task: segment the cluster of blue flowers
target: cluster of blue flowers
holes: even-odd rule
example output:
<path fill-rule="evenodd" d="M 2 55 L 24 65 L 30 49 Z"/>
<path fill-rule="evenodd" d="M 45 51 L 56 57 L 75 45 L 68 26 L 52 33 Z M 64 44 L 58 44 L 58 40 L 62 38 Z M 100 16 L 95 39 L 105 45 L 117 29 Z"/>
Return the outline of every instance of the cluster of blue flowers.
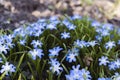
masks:
<path fill-rule="evenodd" d="M 69 80 L 91 80 L 92 76 L 91 78 L 90 72 L 85 69 L 81 69 L 80 71 L 79 67 L 80 69 L 80 65 L 75 66 L 77 67 L 73 66 L 72 65 L 72 70 L 70 70 L 70 74 L 68 75 L 66 75 L 66 79 Z"/>
<path fill-rule="evenodd" d="M 32 60 L 41 59 L 41 60 L 45 58 L 44 57 L 48 56 L 48 60 L 49 70 L 53 72 L 51 73 L 56 73 L 56 75 L 63 74 L 61 73 L 65 72 L 63 65 L 68 66 L 64 63 L 70 64 L 69 71 L 69 73 L 64 73 L 64 78 L 65 76 L 66 80 L 92 80 L 92 77 L 94 80 L 94 76 L 90 75 L 92 74 L 87 67 L 89 66 L 84 66 L 77 62 L 79 57 L 83 49 L 94 50 L 92 49 L 96 47 L 100 48 L 102 46 L 104 50 L 102 51 L 105 52 L 106 50 L 106 55 L 103 53 L 102 52 L 98 58 L 97 57 L 98 65 L 96 66 L 101 67 L 101 66 L 105 67 L 108 67 L 110 71 L 118 71 L 116 70 L 120 69 L 120 60 L 117 56 L 117 59 L 114 59 L 109 56 L 110 52 L 108 51 L 111 51 L 120 50 L 120 33 L 120 29 L 115 29 L 115 27 L 111 24 L 103 24 L 93 20 L 89 18 L 89 19 L 86 20 L 91 23 L 90 26 L 92 27 L 89 27 L 95 29 L 95 34 L 94 39 L 91 39 L 85 40 L 81 38 L 77 38 L 71 43 L 70 44 L 70 46 L 65 47 L 65 46 L 67 44 L 64 43 L 69 43 L 70 39 L 77 35 L 72 35 L 72 32 L 75 31 L 78 26 L 73 23 L 75 22 L 70 22 L 73 20 L 82 20 L 82 17 L 78 15 L 73 15 L 75 16 L 69 17 L 69 19 L 65 19 L 62 21 L 59 20 L 58 17 L 54 16 L 55 17 L 50 17 L 50 19 L 41 19 L 36 22 L 31 24 L 26 27 L 21 27 L 14 30 L 13 33 L 9 34 L 4 34 L 0 36 L 0 55 L 1 53 L 0 60 L 1 68 L 0 73 L 2 73 L 6 72 L 6 75 L 10 75 L 12 73 L 16 71 L 15 63 L 14 65 L 8 61 L 4 60 L 5 56 L 9 55 L 11 49 L 17 48 L 15 47 L 19 45 L 22 47 L 29 46 L 30 48 L 31 49 L 27 51 L 27 54 L 30 55 Z M 58 31 L 59 33 L 57 36 L 58 39 L 60 37 L 59 41 L 60 40 L 67 41 L 61 43 L 64 44 L 66 44 L 62 46 L 57 43 L 53 42 L 55 45 L 49 47 L 48 46 L 50 44 L 46 43 L 48 44 L 45 43 L 46 38 L 49 42 L 49 37 L 48 35 L 52 33 L 52 34 L 56 34 L 55 31 Z M 103 75 L 98 77 L 98 80 L 112 80 L 109 75 L 109 77 L 108 77 Z M 116 32 L 116 36 L 118 33 L 119 38 L 115 41 L 113 40 L 114 36 L 115 35 L 111 32 L 115 30 L 117 30 Z M 59 31 L 58 26 L 60 26 L 60 28 L 63 28 L 62 31 Z M 48 48 L 46 48 L 46 50 L 43 49 L 45 45 L 47 45 Z M 18 38 L 17 43 L 15 43 L 15 39 Z M 48 33 L 49 34 L 45 33 L 48 29 Z M 106 38 L 109 40 L 104 40 Z M 61 61 L 60 59 L 57 59 L 61 57 Z M 118 75 L 120 74 L 116 75 L 114 76 L 120 76 Z M 29 40 L 28 42 L 28 38 L 29 36 Z M 46 36 L 42 35 L 45 34 Z M 69 21 L 70 18 L 71 21 Z M 63 27 L 64 25 L 65 29 Z"/>

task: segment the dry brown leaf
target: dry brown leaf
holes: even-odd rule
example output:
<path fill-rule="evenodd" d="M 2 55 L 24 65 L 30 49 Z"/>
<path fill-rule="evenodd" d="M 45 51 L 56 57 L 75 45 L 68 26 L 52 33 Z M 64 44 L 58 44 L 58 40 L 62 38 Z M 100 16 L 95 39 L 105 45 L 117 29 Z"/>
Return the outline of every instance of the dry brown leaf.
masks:
<path fill-rule="evenodd" d="M 90 65 L 93 60 L 93 58 L 89 56 L 85 56 L 83 59 L 83 61 L 87 66 L 91 66 Z"/>

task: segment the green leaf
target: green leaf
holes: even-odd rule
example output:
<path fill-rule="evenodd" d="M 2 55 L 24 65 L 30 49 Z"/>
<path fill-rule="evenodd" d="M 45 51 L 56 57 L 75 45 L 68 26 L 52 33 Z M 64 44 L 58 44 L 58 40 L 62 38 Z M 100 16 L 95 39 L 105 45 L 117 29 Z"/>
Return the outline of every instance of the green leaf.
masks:
<path fill-rule="evenodd" d="M 14 77 L 15 77 L 19 69 L 21 64 L 22 64 L 23 59 L 25 55 L 25 53 L 23 53 L 22 56 L 21 56 L 17 66 L 16 71 L 14 75 Z"/>
<path fill-rule="evenodd" d="M 18 79 L 18 80 L 22 80 L 21 75 L 20 73 Z"/>
<path fill-rule="evenodd" d="M 35 75 L 34 70 L 33 70 L 31 65 L 28 61 L 27 63 L 29 68 L 32 73 L 33 76 L 32 77 L 36 76 Z"/>
<path fill-rule="evenodd" d="M 5 71 L 0 77 L 0 80 L 3 80 L 4 76 L 5 78 L 6 73 Z"/>
<path fill-rule="evenodd" d="M 61 63 L 62 67 L 63 67 L 67 74 L 69 74 L 69 72 L 65 66 L 63 66 L 65 65 Z"/>
<path fill-rule="evenodd" d="M 31 80 L 35 80 L 32 74 Z"/>

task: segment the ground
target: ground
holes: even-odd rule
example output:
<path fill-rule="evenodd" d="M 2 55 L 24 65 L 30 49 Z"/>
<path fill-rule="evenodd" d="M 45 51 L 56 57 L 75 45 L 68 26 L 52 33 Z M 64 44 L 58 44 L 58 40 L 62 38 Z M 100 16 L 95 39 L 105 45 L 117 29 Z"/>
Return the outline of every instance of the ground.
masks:
<path fill-rule="evenodd" d="M 119 0 L 0 0 L 0 28 L 7 29 L 14 29 L 25 23 L 31 23 L 36 21 L 40 18 L 49 18 L 47 17 L 55 15 L 58 16 L 62 16 L 66 14 L 72 16 L 70 15 L 76 14 L 80 14 L 82 16 L 88 16 L 98 20 L 98 21 L 105 22 L 109 22 L 119 26 L 120 24 L 120 4 L 119 6 L 120 2 Z"/>

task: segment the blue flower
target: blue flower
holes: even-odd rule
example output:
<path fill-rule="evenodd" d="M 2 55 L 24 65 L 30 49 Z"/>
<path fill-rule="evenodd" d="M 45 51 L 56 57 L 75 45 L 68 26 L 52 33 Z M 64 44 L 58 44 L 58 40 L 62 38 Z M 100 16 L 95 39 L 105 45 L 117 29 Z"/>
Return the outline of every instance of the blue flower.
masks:
<path fill-rule="evenodd" d="M 34 40 L 30 43 L 32 44 L 34 48 L 42 47 L 42 42 L 38 40 Z"/>
<path fill-rule="evenodd" d="M 106 67 L 107 63 L 109 63 L 108 58 L 109 57 L 104 56 L 103 55 L 100 59 L 99 57 L 99 65 L 105 65 Z"/>
<path fill-rule="evenodd" d="M 46 24 L 39 22 L 38 22 L 31 24 L 30 27 L 27 31 L 29 31 L 30 28 L 30 30 L 34 32 L 40 30 L 44 30 L 46 25 Z"/>
<path fill-rule="evenodd" d="M 48 55 L 51 57 L 58 56 L 59 52 L 63 49 L 59 47 L 59 46 L 57 47 L 52 48 L 54 49 L 49 49 L 50 54 Z"/>
<path fill-rule="evenodd" d="M 16 67 L 12 64 L 9 64 L 9 62 L 6 62 L 5 65 L 2 65 L 2 70 L 1 68 L 0 73 L 6 72 L 6 75 L 8 75 L 8 73 L 16 72 L 15 71 Z"/>
<path fill-rule="evenodd" d="M 120 28 L 117 29 L 117 33 L 120 37 Z"/>
<path fill-rule="evenodd" d="M 75 66 L 77 67 L 73 66 L 72 65 L 72 69 L 71 73 L 73 71 L 75 73 L 79 73 L 80 72 L 79 67 L 80 69 L 80 65 Z"/>
<path fill-rule="evenodd" d="M 71 24 L 67 19 L 65 19 L 61 22 L 66 26 L 67 26 Z"/>
<path fill-rule="evenodd" d="M 72 24 L 67 25 L 66 27 L 70 30 L 75 30 L 76 26 L 75 25 L 71 23 Z"/>
<path fill-rule="evenodd" d="M 98 80 L 106 80 L 106 78 L 105 78 L 101 77 L 103 78 L 98 78 Z"/>
<path fill-rule="evenodd" d="M 96 37 L 95 35 L 96 40 L 101 41 L 102 39 L 103 38 L 99 35 L 97 35 Z"/>
<path fill-rule="evenodd" d="M 112 80 L 112 79 L 108 77 L 108 78 L 105 79 L 107 80 Z"/>
<path fill-rule="evenodd" d="M 65 75 L 66 79 L 67 80 L 77 80 L 75 79 L 74 79 L 73 75 Z M 78 76 L 77 79 L 78 80 L 79 80 L 79 75 L 75 75 Z"/>
<path fill-rule="evenodd" d="M 115 72 L 111 79 L 112 80 L 120 80 L 120 74 L 117 72 Z"/>
<path fill-rule="evenodd" d="M 119 76 L 120 74 L 117 72 L 113 73 L 116 75 L 114 76 Z"/>
<path fill-rule="evenodd" d="M 90 72 L 85 69 L 83 69 L 79 72 L 81 72 L 81 76 L 85 79 L 83 80 L 91 80 L 92 76 L 91 78 Z"/>
<path fill-rule="evenodd" d="M 5 45 L 0 45 L 0 54 L 3 53 L 7 54 L 7 50 L 10 49 Z"/>
<path fill-rule="evenodd" d="M 116 76 L 114 80 L 120 80 L 120 76 Z"/>
<path fill-rule="evenodd" d="M 50 61 L 49 64 L 54 65 L 58 63 L 60 62 L 58 61 L 57 61 L 56 57 L 55 59 L 51 58 L 50 57 Z"/>
<path fill-rule="evenodd" d="M 50 21 L 54 21 L 58 20 L 58 17 L 56 16 L 51 16 L 49 19 Z"/>
<path fill-rule="evenodd" d="M 103 36 L 109 36 L 110 34 L 108 30 L 103 30 L 105 29 L 102 30 L 100 35 Z"/>
<path fill-rule="evenodd" d="M 70 70 L 70 74 L 66 75 L 65 75 L 67 80 L 91 80 L 92 76 L 91 78 L 90 72 L 84 69 L 80 69 L 82 70 L 78 69 L 80 68 L 80 65 L 75 66 L 77 67 L 73 66 L 72 65 L 72 70 Z"/>
<path fill-rule="evenodd" d="M 18 42 L 22 45 L 25 45 L 26 41 L 25 39 L 21 40 Z"/>
<path fill-rule="evenodd" d="M 77 54 L 71 53 L 69 53 L 66 58 L 67 61 L 71 63 L 71 62 L 75 62 L 76 60 L 76 58 Z"/>
<path fill-rule="evenodd" d="M 0 36 L 0 45 L 3 45 L 5 42 L 5 40 L 3 36 Z"/>
<path fill-rule="evenodd" d="M 94 21 L 90 24 L 94 27 L 97 27 L 102 25 L 98 22 L 96 21 Z"/>
<path fill-rule="evenodd" d="M 59 21 L 57 16 L 53 16 L 49 18 L 50 22 L 57 25 L 57 24 L 61 22 Z"/>
<path fill-rule="evenodd" d="M 22 29 L 22 27 L 20 27 L 18 28 L 13 31 L 13 35 L 15 36 L 19 35 L 18 34 Z"/>
<path fill-rule="evenodd" d="M 114 39 L 114 35 L 111 34 L 110 37 L 110 39 Z"/>
<path fill-rule="evenodd" d="M 109 70 L 115 70 L 116 69 L 116 65 L 114 61 L 113 61 L 108 64 Z"/>
<path fill-rule="evenodd" d="M 120 40 L 118 40 L 118 45 L 120 45 Z"/>
<path fill-rule="evenodd" d="M 45 18 L 41 18 L 43 19 L 40 19 L 36 22 L 40 23 L 43 23 L 47 21 Z"/>
<path fill-rule="evenodd" d="M 120 59 L 116 59 L 118 60 L 114 61 L 114 63 L 117 69 L 120 68 Z"/>
<path fill-rule="evenodd" d="M 114 41 L 108 41 L 105 45 L 106 50 L 107 49 L 111 49 L 116 46 Z"/>
<path fill-rule="evenodd" d="M 11 33 L 10 35 L 4 35 L 4 40 L 5 38 L 6 42 L 12 42 L 12 41 L 14 37 Z"/>
<path fill-rule="evenodd" d="M 58 76 L 62 70 L 63 72 L 63 68 L 61 66 L 60 68 L 60 63 L 55 59 L 51 59 L 51 61 L 49 62 L 51 65 L 50 69 L 53 73 L 57 73 Z"/>
<path fill-rule="evenodd" d="M 74 42 L 74 46 L 76 46 L 82 48 L 87 46 L 89 44 L 87 42 L 82 40 L 80 41 L 81 40 L 77 40 Z"/>
<path fill-rule="evenodd" d="M 25 28 L 24 32 L 26 35 L 38 37 L 39 36 L 42 34 L 45 28 L 46 24 L 45 24 L 41 22 L 37 22 L 32 24 L 31 25 L 26 28 Z"/>
<path fill-rule="evenodd" d="M 33 60 L 35 60 L 37 56 L 41 59 L 44 54 L 42 52 L 44 51 L 41 49 L 34 49 L 28 52 L 31 54 Z"/>
<path fill-rule="evenodd" d="M 103 37 L 108 36 L 110 35 L 110 34 L 109 30 L 100 28 L 98 28 L 100 27 L 96 28 L 96 32 L 101 36 L 105 36 Z"/>
<path fill-rule="evenodd" d="M 89 46 L 93 47 L 98 44 L 97 41 L 92 41 L 88 42 L 88 46 L 87 44 L 88 48 Z"/>
<path fill-rule="evenodd" d="M 57 29 L 56 24 L 51 23 L 47 25 L 47 29 L 54 30 L 52 29 Z"/>
<path fill-rule="evenodd" d="M 77 67 L 73 66 L 72 65 L 72 70 L 70 70 L 70 74 L 66 75 L 65 76 L 67 80 L 77 80 L 75 79 L 80 80 L 84 80 L 80 75 L 81 72 L 79 68 L 80 68 L 80 65 L 75 66 Z"/>
<path fill-rule="evenodd" d="M 77 19 L 81 19 L 83 17 L 77 14 L 74 15 L 70 18 L 73 20 Z"/>
<path fill-rule="evenodd" d="M 24 38 L 25 37 L 27 32 L 25 28 L 21 27 L 19 28 L 14 30 L 14 31 L 13 35 L 16 36 L 20 36 Z"/>
<path fill-rule="evenodd" d="M 64 39 L 70 38 L 70 33 L 64 32 L 62 33 L 61 34 L 61 38 Z"/>
<path fill-rule="evenodd" d="M 32 34 L 36 37 L 38 37 L 44 32 L 42 30 L 35 30 L 37 31 L 33 33 L 35 34 Z"/>
<path fill-rule="evenodd" d="M 65 19 L 61 22 L 70 30 L 75 30 L 76 26 L 68 21 L 69 20 Z"/>
<path fill-rule="evenodd" d="M 101 77 L 103 78 L 98 78 L 98 80 L 113 80 L 111 78 L 107 78 Z"/>
<path fill-rule="evenodd" d="M 101 35 L 102 31 L 102 29 L 100 28 L 96 28 L 96 30 L 95 31 Z"/>
<path fill-rule="evenodd" d="M 12 48 L 16 45 L 15 44 L 11 42 L 6 42 L 8 43 L 5 43 L 8 48 Z"/>
<path fill-rule="evenodd" d="M 0 63 L 2 63 L 3 62 L 1 57 L 0 59 Z"/>
<path fill-rule="evenodd" d="M 71 62 L 75 62 L 76 60 L 76 56 L 78 56 L 79 50 L 75 48 L 71 49 L 73 50 L 68 50 L 67 57 L 66 55 L 66 60 L 71 63 Z"/>
<path fill-rule="evenodd" d="M 107 78 L 101 77 L 102 78 L 98 78 L 98 80 L 113 80 L 111 78 Z"/>
<path fill-rule="evenodd" d="M 114 28 L 112 24 L 106 23 L 107 24 L 103 24 L 102 27 L 102 28 L 110 31 L 114 30 Z"/>

